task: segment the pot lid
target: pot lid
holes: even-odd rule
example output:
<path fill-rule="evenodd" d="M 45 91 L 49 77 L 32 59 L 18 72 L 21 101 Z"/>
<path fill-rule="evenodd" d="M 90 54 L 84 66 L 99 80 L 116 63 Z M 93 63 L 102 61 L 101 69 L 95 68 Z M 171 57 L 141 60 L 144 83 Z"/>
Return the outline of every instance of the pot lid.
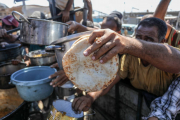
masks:
<path fill-rule="evenodd" d="M 68 101 L 62 100 L 55 100 L 53 103 L 53 105 L 57 111 L 64 113 L 63 112 L 67 113 L 66 114 L 64 114 L 70 117 L 76 118 L 80 118 L 84 116 L 83 112 L 79 113 L 81 114 L 76 114 L 72 109 L 72 103 Z"/>
<path fill-rule="evenodd" d="M 54 45 L 66 42 L 72 41 L 81 37 L 85 35 L 88 35 L 92 33 L 92 31 L 86 31 L 88 32 L 83 32 L 75 34 L 70 35 L 59 39 L 58 40 L 51 43 L 50 45 Z"/>

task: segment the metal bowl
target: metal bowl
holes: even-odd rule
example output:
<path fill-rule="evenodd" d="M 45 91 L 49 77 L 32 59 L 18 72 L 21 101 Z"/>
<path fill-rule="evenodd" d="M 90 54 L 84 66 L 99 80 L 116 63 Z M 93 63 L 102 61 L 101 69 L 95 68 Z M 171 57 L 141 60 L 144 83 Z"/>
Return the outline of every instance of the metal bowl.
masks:
<path fill-rule="evenodd" d="M 26 64 L 21 63 L 17 65 L 13 65 L 10 63 L 6 63 L 8 64 L 4 64 L 0 65 L 0 89 L 7 89 L 15 87 L 14 85 L 9 85 L 10 79 L 11 74 L 12 74 L 17 71 L 26 67 Z"/>
<path fill-rule="evenodd" d="M 31 64 L 31 66 L 46 66 L 51 65 L 56 62 L 56 58 L 54 53 L 46 52 L 44 51 L 46 50 L 38 50 L 30 52 L 26 55 L 30 58 Z M 45 56 L 39 57 L 35 57 L 35 55 L 38 55 L 41 54 Z"/>
<path fill-rule="evenodd" d="M 35 67 L 30 67 L 22 69 L 18 71 L 17 71 L 11 75 L 11 80 L 10 82 L 15 85 L 21 98 L 25 100 L 26 101 L 37 101 L 42 100 L 48 97 L 52 94 L 53 90 L 53 88 L 54 87 L 50 86 L 50 82 L 53 80 L 48 78 L 50 75 L 55 73 L 57 69 L 51 68 L 48 66 L 33 66 Z"/>
<path fill-rule="evenodd" d="M 0 62 L 10 60 L 15 58 L 20 55 L 20 46 L 22 45 L 18 44 L 10 44 L 8 45 L 4 46 L 6 47 L 1 47 L 0 45 Z"/>

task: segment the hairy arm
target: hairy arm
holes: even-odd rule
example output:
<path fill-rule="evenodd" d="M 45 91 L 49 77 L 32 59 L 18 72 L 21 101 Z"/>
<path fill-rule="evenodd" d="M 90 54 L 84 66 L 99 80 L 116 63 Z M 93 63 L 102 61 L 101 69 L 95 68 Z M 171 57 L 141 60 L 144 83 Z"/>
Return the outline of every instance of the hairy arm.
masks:
<path fill-rule="evenodd" d="M 132 41 L 134 42 L 129 42 L 129 47 L 127 47 L 125 48 L 125 52 L 134 56 L 136 56 L 140 58 L 145 60 L 156 67 L 164 71 L 172 73 L 180 73 L 180 63 L 179 65 L 180 57 L 180 51 L 177 49 L 167 45 L 156 43 L 147 42 L 142 40 L 139 40 L 131 38 L 124 38 L 128 40 L 128 41 Z"/>
<path fill-rule="evenodd" d="M 107 29 L 103 30 L 97 30 L 92 33 L 89 39 L 89 43 L 93 45 L 89 46 L 83 53 L 86 57 L 92 53 L 97 50 L 99 50 L 92 56 L 92 60 L 96 60 L 100 59 L 100 63 L 105 63 L 109 60 L 115 55 L 119 53 L 119 54 L 123 54 L 126 53 L 140 58 L 148 62 L 159 69 L 160 69 L 167 72 L 174 73 L 180 73 L 180 63 L 179 65 L 180 57 L 180 53 L 179 49 L 174 48 L 170 46 L 159 43 L 147 42 L 148 41 L 138 40 L 136 39 L 123 36 L 111 30 Z M 96 37 L 101 37 L 100 39 L 96 40 Z"/>
<path fill-rule="evenodd" d="M 90 31 L 96 30 L 98 29 L 94 28 L 87 27 L 78 23 L 77 32 L 81 32 Z"/>

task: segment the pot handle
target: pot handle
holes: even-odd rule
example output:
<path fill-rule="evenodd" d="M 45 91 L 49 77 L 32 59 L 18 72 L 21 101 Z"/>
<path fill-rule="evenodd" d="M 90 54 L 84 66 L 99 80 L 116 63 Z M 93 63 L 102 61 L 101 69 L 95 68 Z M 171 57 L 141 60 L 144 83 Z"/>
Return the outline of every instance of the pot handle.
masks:
<path fill-rule="evenodd" d="M 24 21 L 28 23 L 29 24 L 31 23 L 20 13 L 16 11 L 12 11 L 12 16 L 20 23 L 22 23 Z M 13 14 L 17 14 L 21 16 L 24 20 L 20 20 Z"/>
<path fill-rule="evenodd" d="M 11 85 L 14 85 L 10 79 L 10 82 L 7 84 Z"/>
<path fill-rule="evenodd" d="M 45 49 L 46 52 L 55 52 L 55 50 L 56 48 L 63 49 L 63 47 L 58 45 L 49 45 L 51 46 L 46 46 Z"/>

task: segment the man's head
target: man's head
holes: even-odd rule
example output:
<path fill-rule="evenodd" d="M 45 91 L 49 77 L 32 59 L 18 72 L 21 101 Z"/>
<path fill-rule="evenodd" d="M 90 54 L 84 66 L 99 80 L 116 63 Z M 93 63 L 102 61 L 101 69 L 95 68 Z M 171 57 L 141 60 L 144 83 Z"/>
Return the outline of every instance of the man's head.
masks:
<path fill-rule="evenodd" d="M 138 26 L 136 30 L 136 38 L 151 42 L 159 42 L 159 43 L 163 41 L 165 39 L 166 31 L 167 33 L 167 28 L 166 23 L 162 20 L 157 18 L 151 17 L 152 18 L 147 18 L 141 21 L 138 25 Z"/>
<path fill-rule="evenodd" d="M 10 15 L 7 16 L 2 19 L 2 28 L 8 30 L 10 30 L 18 27 L 19 25 L 18 21 L 12 16 Z"/>
<path fill-rule="evenodd" d="M 31 18 L 42 19 L 46 19 L 46 17 L 44 13 L 39 11 L 35 11 L 32 13 L 33 14 L 28 17 Z"/>
<path fill-rule="evenodd" d="M 104 20 L 103 20 L 101 25 L 101 29 L 105 29 L 108 28 L 115 31 L 119 33 L 121 33 L 121 29 L 122 25 L 121 20 L 116 16 L 106 16 L 108 17 L 104 18 Z"/>

